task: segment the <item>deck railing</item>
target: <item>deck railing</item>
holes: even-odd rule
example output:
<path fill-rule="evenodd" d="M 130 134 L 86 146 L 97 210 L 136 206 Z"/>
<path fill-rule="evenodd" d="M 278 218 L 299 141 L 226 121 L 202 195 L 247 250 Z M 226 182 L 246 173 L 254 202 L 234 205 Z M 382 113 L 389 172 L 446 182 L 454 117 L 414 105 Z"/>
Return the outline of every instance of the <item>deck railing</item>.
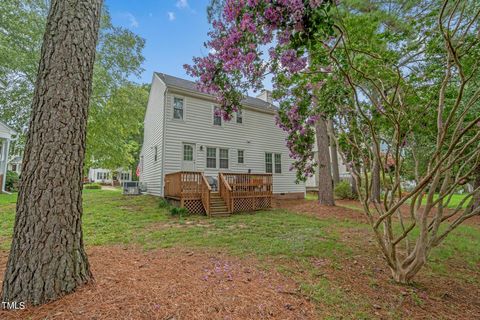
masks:
<path fill-rule="evenodd" d="M 165 175 L 165 184 L 164 193 L 166 197 L 172 197 L 188 199 L 196 198 L 200 198 L 202 193 L 201 185 L 203 177 L 202 172 L 184 171 L 172 173 Z"/>
<path fill-rule="evenodd" d="M 272 174 L 220 173 L 218 176 L 218 185 L 219 193 L 226 205 L 229 213 L 262 209 L 271 207 L 271 203 L 273 194 L 273 179 Z M 165 175 L 165 182 L 164 193 L 165 197 L 174 199 L 179 201 L 181 207 L 187 207 L 191 213 L 210 213 L 211 205 L 211 196 L 212 190 L 206 178 L 202 172 L 181 171 Z"/>
<path fill-rule="evenodd" d="M 234 199 L 240 197 L 244 198 L 249 197 L 271 197 L 273 192 L 273 179 L 272 174 L 253 174 L 231 173 L 222 173 L 232 190 L 232 195 Z"/>
<path fill-rule="evenodd" d="M 202 173 L 201 188 L 202 193 L 201 195 L 202 203 L 204 207 L 206 214 L 209 215 L 210 211 L 210 203 L 211 187 L 208 182 L 205 176 Z"/>
<path fill-rule="evenodd" d="M 233 206 L 232 189 L 230 185 L 228 183 L 223 173 L 220 172 L 218 181 L 219 187 L 219 191 L 220 195 L 223 199 L 227 207 L 229 213 L 233 211 Z"/>

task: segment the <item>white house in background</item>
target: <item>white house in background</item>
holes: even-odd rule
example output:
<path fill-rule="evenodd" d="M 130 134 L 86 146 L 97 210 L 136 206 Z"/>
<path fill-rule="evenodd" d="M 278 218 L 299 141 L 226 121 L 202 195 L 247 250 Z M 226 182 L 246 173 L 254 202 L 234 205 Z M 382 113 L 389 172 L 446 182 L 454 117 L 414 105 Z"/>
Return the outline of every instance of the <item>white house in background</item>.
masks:
<path fill-rule="evenodd" d="M 339 173 L 341 179 L 345 178 L 346 179 L 350 179 L 351 176 L 342 160 L 340 154 L 337 154 L 338 159 Z M 317 173 L 311 177 L 307 178 L 306 185 L 307 189 L 310 190 L 318 190 L 319 185 L 318 182 L 318 175 Z M 314 154 L 314 158 L 317 162 L 318 164 L 318 147 L 316 143 L 315 142 L 313 149 Z M 330 149 L 330 154 L 332 154 L 331 151 Z M 333 171 L 333 166 L 332 169 Z"/>
<path fill-rule="evenodd" d="M 286 134 L 276 126 L 274 116 L 276 108 L 271 103 L 269 95 L 264 93 L 257 98 L 248 97 L 243 101 L 242 110 L 236 114 L 232 120 L 227 122 L 215 115 L 216 102 L 213 96 L 199 92 L 194 82 L 161 73 L 154 73 L 144 124 L 144 142 L 142 148 L 140 162 L 140 181 L 149 194 L 164 196 L 165 174 L 181 171 L 201 171 L 208 177 L 217 178 L 219 172 L 248 173 L 273 173 L 273 190 L 274 196 L 294 197 L 303 198 L 306 191 L 304 183 L 295 183 L 295 171 L 288 171 L 291 163 L 288 150 L 285 145 Z"/>
<path fill-rule="evenodd" d="M 17 133 L 0 120 L 0 192 L 5 192 L 5 183 L 7 170 L 9 151 L 10 143 L 13 137 Z"/>
<path fill-rule="evenodd" d="M 16 172 L 19 176 L 21 172 L 22 160 L 22 156 L 15 156 L 10 160 L 8 162 L 8 171 Z"/>
<path fill-rule="evenodd" d="M 108 169 L 96 168 L 90 168 L 89 170 L 88 179 L 90 182 L 106 184 L 110 184 L 118 182 L 120 185 L 124 182 L 128 182 L 132 181 L 132 174 L 130 170 L 125 170 L 121 168 L 114 172 L 114 171 Z"/>

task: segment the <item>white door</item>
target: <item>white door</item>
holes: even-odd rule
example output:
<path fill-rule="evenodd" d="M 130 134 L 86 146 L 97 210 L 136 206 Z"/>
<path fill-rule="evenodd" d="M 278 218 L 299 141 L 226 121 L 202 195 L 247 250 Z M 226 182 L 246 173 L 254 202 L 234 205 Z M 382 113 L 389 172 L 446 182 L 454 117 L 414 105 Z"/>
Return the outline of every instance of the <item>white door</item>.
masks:
<path fill-rule="evenodd" d="M 195 161 L 196 157 L 195 150 L 195 144 L 183 143 L 182 153 L 182 171 L 195 171 Z"/>

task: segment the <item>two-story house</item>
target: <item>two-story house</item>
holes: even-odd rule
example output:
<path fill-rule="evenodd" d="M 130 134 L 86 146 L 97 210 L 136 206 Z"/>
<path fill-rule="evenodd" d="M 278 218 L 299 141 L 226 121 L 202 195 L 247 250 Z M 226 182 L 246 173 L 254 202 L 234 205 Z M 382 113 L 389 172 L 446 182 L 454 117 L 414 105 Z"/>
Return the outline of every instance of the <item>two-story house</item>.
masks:
<path fill-rule="evenodd" d="M 9 154 L 9 150 L 10 142 L 16 133 L 9 127 L 4 123 L 0 120 L 0 193 L 5 191 L 5 186 L 8 160 Z"/>
<path fill-rule="evenodd" d="M 213 96 L 199 92 L 194 82 L 161 73 L 154 73 L 144 124 L 144 140 L 140 160 L 140 181 L 150 194 L 164 196 L 167 175 L 177 172 L 200 172 L 207 178 L 211 186 L 220 188 L 219 173 L 267 174 L 271 177 L 274 197 L 304 198 L 305 192 L 305 184 L 295 182 L 295 172 L 289 170 L 291 163 L 285 143 L 286 134 L 276 126 L 274 117 L 276 109 L 269 99 L 269 95 L 264 93 L 257 98 L 248 97 L 243 101 L 241 110 L 229 121 L 224 121 L 215 111 L 218 106 Z"/>

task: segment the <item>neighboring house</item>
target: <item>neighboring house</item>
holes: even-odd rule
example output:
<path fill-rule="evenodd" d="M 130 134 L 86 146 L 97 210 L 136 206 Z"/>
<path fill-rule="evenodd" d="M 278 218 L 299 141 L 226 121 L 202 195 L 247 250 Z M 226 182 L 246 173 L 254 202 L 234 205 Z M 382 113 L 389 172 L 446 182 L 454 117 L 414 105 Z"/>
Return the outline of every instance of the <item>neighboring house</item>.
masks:
<path fill-rule="evenodd" d="M 8 163 L 8 171 L 16 172 L 19 176 L 21 172 L 22 160 L 22 156 L 14 156 Z"/>
<path fill-rule="evenodd" d="M 286 134 L 276 126 L 274 118 L 276 107 L 272 105 L 269 94 L 264 92 L 258 98 L 248 97 L 242 102 L 242 109 L 229 122 L 216 115 L 215 110 L 218 106 L 213 96 L 199 92 L 194 82 L 161 73 L 154 73 L 145 119 L 144 141 L 140 159 L 140 181 L 151 195 L 164 196 L 165 176 L 176 172 L 185 171 L 201 172 L 213 186 L 219 181 L 219 173 L 251 173 L 252 178 L 255 174 L 273 174 L 273 196 L 280 197 L 301 198 L 305 197 L 305 183 L 296 183 L 295 171 L 289 171 L 291 163 L 285 143 Z"/>
<path fill-rule="evenodd" d="M 90 182 L 106 184 L 113 184 L 117 183 L 121 184 L 124 182 L 128 182 L 132 181 L 132 176 L 131 171 L 125 170 L 121 168 L 115 171 L 107 169 L 97 168 L 90 168 L 89 170 L 88 179 Z"/>
<path fill-rule="evenodd" d="M 14 135 L 17 133 L 0 120 L 0 192 L 5 192 L 5 186 L 9 151 L 10 143 Z"/>
<path fill-rule="evenodd" d="M 312 177 L 307 178 L 306 182 L 306 186 L 309 191 L 314 191 L 318 190 L 319 187 L 318 182 L 318 167 L 315 173 Z M 347 179 L 349 182 L 351 176 L 343 162 L 341 157 L 339 153 L 338 156 L 338 161 L 340 180 Z M 314 158 L 317 162 L 318 164 L 318 150 L 316 142 L 313 149 L 314 154 Z"/>

